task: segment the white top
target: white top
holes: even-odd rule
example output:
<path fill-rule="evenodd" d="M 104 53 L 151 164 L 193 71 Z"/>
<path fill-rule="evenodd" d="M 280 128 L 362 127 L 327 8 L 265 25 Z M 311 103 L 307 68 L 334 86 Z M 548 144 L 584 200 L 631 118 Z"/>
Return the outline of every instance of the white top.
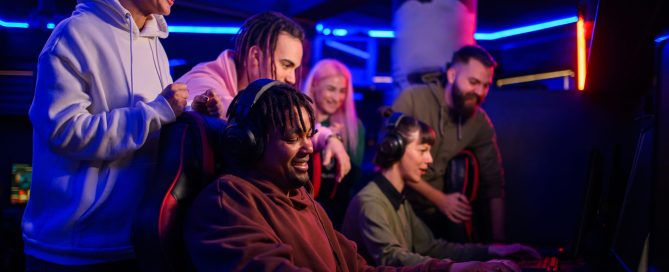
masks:
<path fill-rule="evenodd" d="M 167 38 L 167 26 L 162 16 L 153 16 L 140 31 L 127 10 L 116 0 L 80 0 L 72 16 L 59 23 L 52 33 L 39 57 L 35 95 L 29 114 L 34 128 L 33 161 L 33 180 L 30 198 L 23 219 L 23 233 L 26 254 L 51 262 L 69 265 L 91 264 L 134 258 L 134 252 L 130 241 L 132 218 L 149 180 L 154 166 L 160 127 L 176 119 L 168 103 L 159 93 L 172 82 L 166 54 L 158 38 Z"/>

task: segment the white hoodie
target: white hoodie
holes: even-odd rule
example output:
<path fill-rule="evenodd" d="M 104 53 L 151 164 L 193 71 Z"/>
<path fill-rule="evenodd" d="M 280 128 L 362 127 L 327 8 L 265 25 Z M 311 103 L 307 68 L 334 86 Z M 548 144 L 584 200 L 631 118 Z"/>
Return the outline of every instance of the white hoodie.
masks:
<path fill-rule="evenodd" d="M 31 194 L 22 223 L 26 254 L 51 262 L 68 265 L 83 265 L 135 258 L 130 239 L 133 215 L 149 181 L 154 165 L 160 127 L 176 119 L 168 103 L 160 94 L 167 85 L 172 83 L 166 54 L 158 38 L 167 38 L 167 26 L 162 16 L 153 16 L 140 31 L 127 10 L 116 0 L 80 0 L 72 16 L 60 23 L 54 30 L 39 56 L 35 96 L 29 114 L 34 128 L 33 165 L 33 181 Z"/>

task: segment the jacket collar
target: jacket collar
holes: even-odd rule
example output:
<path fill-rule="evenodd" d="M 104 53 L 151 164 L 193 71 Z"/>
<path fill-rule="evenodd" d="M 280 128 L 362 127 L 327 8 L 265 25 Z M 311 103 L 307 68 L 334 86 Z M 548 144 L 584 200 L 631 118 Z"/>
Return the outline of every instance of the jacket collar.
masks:
<path fill-rule="evenodd" d="M 374 180 L 374 181 L 383 193 L 388 199 L 391 203 L 395 209 L 397 211 L 406 199 L 404 192 L 405 191 L 401 192 L 397 191 L 387 178 L 380 173 Z"/>
<path fill-rule="evenodd" d="M 283 202 L 289 204 L 296 209 L 301 210 L 313 205 L 310 196 L 308 195 L 313 188 L 309 185 L 292 190 L 287 194 L 272 181 L 263 179 L 254 178 L 248 175 L 240 173 L 242 171 L 235 171 L 234 175 L 251 183 L 271 199 L 276 202 Z"/>

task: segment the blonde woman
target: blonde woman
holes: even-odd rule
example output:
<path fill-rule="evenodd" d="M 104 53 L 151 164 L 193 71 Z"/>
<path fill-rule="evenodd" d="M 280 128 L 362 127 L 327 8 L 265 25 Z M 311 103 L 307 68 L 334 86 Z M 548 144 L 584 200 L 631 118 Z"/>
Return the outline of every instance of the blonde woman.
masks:
<path fill-rule="evenodd" d="M 309 74 L 303 87 L 303 92 L 313 99 L 317 122 L 323 126 L 328 127 L 336 134 L 340 135 L 351 161 L 352 169 L 348 176 L 342 181 L 341 185 L 334 185 L 334 189 L 329 192 L 322 190 L 319 198 L 330 214 L 336 226 L 343 218 L 349 197 L 348 192 L 350 188 L 356 181 L 361 173 L 360 169 L 364 153 L 365 129 L 357 116 L 353 96 L 353 88 L 351 72 L 343 63 L 333 59 L 323 59 L 314 66 Z M 323 182 L 322 189 L 328 188 L 329 184 Z M 315 180 L 315 187 L 319 187 Z"/>

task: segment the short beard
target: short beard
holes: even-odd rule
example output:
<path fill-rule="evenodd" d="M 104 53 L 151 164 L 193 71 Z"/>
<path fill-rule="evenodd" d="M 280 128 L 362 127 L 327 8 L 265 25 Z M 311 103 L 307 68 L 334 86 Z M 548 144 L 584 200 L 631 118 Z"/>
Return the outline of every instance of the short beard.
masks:
<path fill-rule="evenodd" d="M 472 93 L 463 94 L 460 88 L 459 89 L 456 82 L 452 86 L 451 96 L 453 103 L 453 110 L 458 113 L 465 117 L 469 117 L 473 115 L 482 101 L 482 99 L 478 94 Z M 474 106 L 465 106 L 465 101 L 471 98 L 477 99 Z"/>
<path fill-rule="evenodd" d="M 299 177 L 295 176 L 288 179 L 287 184 L 285 184 L 286 188 L 284 188 L 289 190 L 298 189 L 304 186 L 308 183 L 310 182 L 309 176 L 307 175 L 306 179 L 302 179 Z"/>

